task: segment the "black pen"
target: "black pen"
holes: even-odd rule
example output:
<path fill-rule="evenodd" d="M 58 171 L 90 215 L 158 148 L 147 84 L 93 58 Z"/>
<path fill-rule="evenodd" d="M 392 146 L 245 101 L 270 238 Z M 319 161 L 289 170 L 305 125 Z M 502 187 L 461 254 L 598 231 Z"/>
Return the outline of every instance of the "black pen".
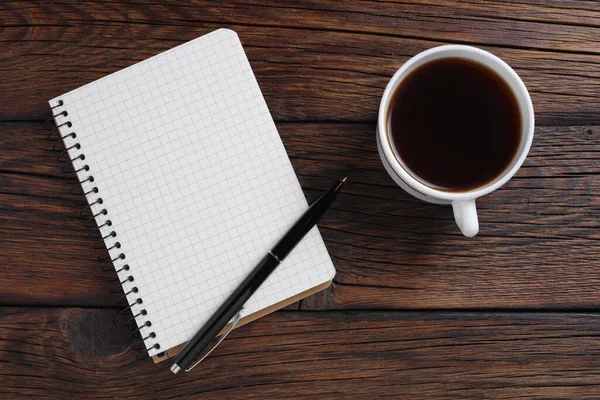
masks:
<path fill-rule="evenodd" d="M 189 371 L 188 367 L 204 350 L 207 346 L 239 311 L 250 297 L 312 228 L 330 206 L 347 179 L 343 178 L 317 199 L 279 241 L 256 266 L 252 271 L 184 347 L 176 357 L 171 369 L 172 373 L 177 373 L 182 369 Z"/>

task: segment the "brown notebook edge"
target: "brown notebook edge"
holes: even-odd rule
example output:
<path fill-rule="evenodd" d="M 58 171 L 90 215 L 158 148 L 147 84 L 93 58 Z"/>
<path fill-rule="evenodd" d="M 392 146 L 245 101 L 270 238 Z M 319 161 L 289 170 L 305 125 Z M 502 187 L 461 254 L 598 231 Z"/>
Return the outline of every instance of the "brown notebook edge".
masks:
<path fill-rule="evenodd" d="M 296 295 L 281 301 L 242 318 L 240 320 L 235 328 L 236 329 L 246 324 L 292 304 L 327 288 L 331 285 L 333 278 L 332 279 Z M 186 343 L 181 344 L 176 346 L 165 351 L 163 356 L 154 355 L 152 358 L 155 364 L 166 360 L 169 358 L 176 356 Z M 229 324 L 218 334 L 220 335 L 227 331 Z"/>

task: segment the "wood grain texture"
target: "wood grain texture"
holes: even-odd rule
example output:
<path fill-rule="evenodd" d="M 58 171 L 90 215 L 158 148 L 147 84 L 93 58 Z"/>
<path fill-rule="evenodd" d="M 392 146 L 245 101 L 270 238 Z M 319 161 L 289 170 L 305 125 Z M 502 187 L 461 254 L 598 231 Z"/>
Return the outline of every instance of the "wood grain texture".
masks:
<path fill-rule="evenodd" d="M 449 207 L 426 204 L 412 198 L 395 185 L 383 169 L 377 153 L 373 124 L 352 124 L 279 123 L 279 130 L 308 199 L 312 200 L 336 178 L 348 175 L 349 183 L 319 226 L 338 272 L 331 288 L 302 302 L 302 309 L 414 309 L 513 308 L 559 309 L 600 306 L 596 290 L 600 281 L 600 199 L 600 127 L 537 127 L 531 153 L 516 177 L 500 190 L 478 201 L 481 231 L 475 239 L 465 239 L 457 230 Z M 91 248 L 98 237 L 89 238 L 78 213 L 85 205 L 84 197 L 68 195 L 71 186 L 66 184 L 39 123 L 0 123 L 0 147 L 10 150 L 0 153 L 0 203 L 4 222 L 0 228 L 6 263 L 14 267 L 0 270 L 0 281 L 5 288 L 0 296 L 1 304 L 96 305 L 113 305 L 118 295 L 108 293 L 114 285 L 103 280 L 106 276 L 96 258 L 103 251 Z"/>
<path fill-rule="evenodd" d="M 0 397 L 14 399 L 34 397 L 75 399 L 118 398 L 154 399 L 158 398 L 247 399 L 283 398 L 400 398 L 526 398 L 530 399 L 597 398 L 600 388 L 597 372 L 600 367 L 600 321 L 595 314 L 466 314 L 377 312 L 369 313 L 329 313 L 279 312 L 236 330 L 214 353 L 191 373 L 174 376 L 165 364 L 154 365 L 147 360 L 138 361 L 129 341 L 131 330 L 112 310 L 76 309 L 38 309 L 2 308 L 0 312 L 0 371 L 2 378 Z"/>
<path fill-rule="evenodd" d="M 250 4 L 245 2 L 157 1 L 150 3 L 66 1 L 38 2 L 15 1 L 1 3 L 2 26 L 0 38 L 4 50 L 0 58 L 0 87 L 6 100 L 0 104 L 0 118 L 5 119 L 29 119 L 46 110 L 47 100 L 219 27 L 230 27 L 238 32 L 268 103 L 276 120 L 322 120 L 375 121 L 380 96 L 389 78 L 410 57 L 427 48 L 446 43 L 472 44 L 494 52 L 513 66 L 530 89 L 538 122 L 547 125 L 597 124 L 600 104 L 600 9 L 589 2 L 567 2 L 548 5 L 524 3 L 428 1 L 424 2 L 302 1 L 285 2 L 267 1 Z"/>
<path fill-rule="evenodd" d="M 331 1 L 319 0 L 151 1 L 19 1 L 0 1 L 0 91 L 0 168 L 0 306 L 21 306 L 0 308 L 0 398 L 92 399 L 96 398 L 177 399 L 353 398 L 594 399 L 600 398 L 599 304 L 600 256 L 600 2 L 581 0 L 439 0 Z M 171 375 L 167 365 L 136 359 L 127 315 L 116 314 L 119 291 L 96 259 L 104 251 L 92 249 L 98 237 L 90 237 L 78 213 L 85 205 L 83 197 L 72 195 L 39 122 L 51 98 L 220 27 L 233 28 L 239 35 L 309 201 L 335 179 L 348 175 L 349 183 L 319 226 L 338 272 L 330 289 L 237 330 L 192 374 Z M 481 233 L 471 241 L 459 235 L 449 208 L 422 203 L 400 190 L 384 171 L 376 151 L 374 129 L 380 97 L 389 78 L 407 59 L 425 49 L 448 43 L 476 45 L 505 59 L 520 74 L 532 95 L 538 126 L 531 153 L 518 175 L 502 189 L 478 201 Z"/>

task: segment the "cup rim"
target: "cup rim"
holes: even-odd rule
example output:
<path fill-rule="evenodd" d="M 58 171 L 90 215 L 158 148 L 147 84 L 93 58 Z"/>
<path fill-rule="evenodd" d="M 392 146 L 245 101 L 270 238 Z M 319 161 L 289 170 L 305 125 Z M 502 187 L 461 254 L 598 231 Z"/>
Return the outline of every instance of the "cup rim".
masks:
<path fill-rule="evenodd" d="M 379 128 L 377 133 L 381 142 L 384 155 L 395 173 L 405 182 L 414 189 L 427 196 L 453 201 L 460 200 L 472 200 L 490 193 L 499 188 L 512 178 L 522 165 L 528 154 L 532 143 L 535 124 L 533 106 L 528 90 L 516 72 L 504 61 L 490 52 L 469 45 L 443 45 L 428 49 L 412 57 L 399 68 L 389 81 L 381 98 L 378 116 L 378 124 Z M 523 115 L 522 119 L 530 121 L 529 126 L 523 128 L 523 132 L 525 143 L 520 153 L 513 158 L 514 165 L 492 184 L 462 192 L 448 192 L 432 188 L 420 182 L 404 169 L 396 157 L 390 143 L 387 131 L 386 113 L 391 94 L 397 83 L 403 78 L 410 67 L 424 58 L 432 54 L 446 52 L 453 52 L 458 50 L 473 53 L 495 61 L 495 65 L 484 64 L 495 71 L 500 68 L 513 77 L 516 84 L 516 88 L 524 97 L 525 103 L 521 110 L 522 114 L 527 114 L 528 119 Z"/>

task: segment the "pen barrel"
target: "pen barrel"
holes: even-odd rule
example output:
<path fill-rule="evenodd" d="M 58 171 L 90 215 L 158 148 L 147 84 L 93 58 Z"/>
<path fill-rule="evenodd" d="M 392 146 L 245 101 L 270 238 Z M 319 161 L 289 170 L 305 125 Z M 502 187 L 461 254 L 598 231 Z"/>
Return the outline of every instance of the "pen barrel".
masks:
<path fill-rule="evenodd" d="M 185 370 L 201 353 L 208 345 L 237 313 L 252 295 L 268 277 L 280 263 L 275 257 L 268 253 L 256 266 L 252 271 L 225 301 L 204 325 L 184 347 L 174 361 L 180 368 Z"/>
<path fill-rule="evenodd" d="M 272 253 L 282 260 L 288 256 L 288 255 L 302 239 L 317 223 L 333 202 L 346 181 L 342 180 L 335 184 L 326 192 L 315 201 L 300 217 L 296 222 L 273 248 Z"/>

